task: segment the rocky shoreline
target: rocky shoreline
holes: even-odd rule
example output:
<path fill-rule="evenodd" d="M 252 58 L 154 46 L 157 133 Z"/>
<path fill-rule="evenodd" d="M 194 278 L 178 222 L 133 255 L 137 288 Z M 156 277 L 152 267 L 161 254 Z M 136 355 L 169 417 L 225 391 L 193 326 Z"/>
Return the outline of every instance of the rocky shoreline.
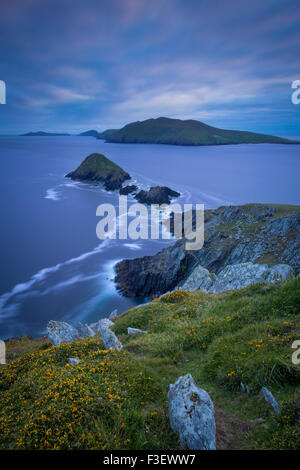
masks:
<path fill-rule="evenodd" d="M 181 239 L 153 256 L 145 256 L 140 258 L 123 260 L 116 265 L 116 283 L 123 295 L 131 297 L 154 297 L 174 289 L 187 281 L 193 272 L 196 278 L 195 269 L 205 268 L 208 272 L 207 276 L 215 276 L 228 266 L 250 263 L 257 265 L 267 265 L 262 270 L 261 282 L 265 279 L 267 268 L 278 265 L 289 265 L 284 269 L 287 276 L 300 274 L 300 208 L 295 206 L 248 204 L 241 206 L 229 206 L 221 207 L 216 210 L 207 210 L 205 214 L 205 240 L 203 248 L 197 251 L 185 251 L 185 238 Z M 258 268 L 254 268 L 253 277 L 255 283 L 255 276 Z M 240 273 L 231 273 L 238 278 Z"/>

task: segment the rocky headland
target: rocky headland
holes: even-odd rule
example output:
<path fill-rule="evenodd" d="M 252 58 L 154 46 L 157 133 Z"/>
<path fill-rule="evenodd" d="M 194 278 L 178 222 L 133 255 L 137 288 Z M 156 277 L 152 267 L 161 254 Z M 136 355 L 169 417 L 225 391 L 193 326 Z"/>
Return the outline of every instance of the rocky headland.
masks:
<path fill-rule="evenodd" d="M 227 290 L 227 286 L 232 283 L 232 288 L 244 287 L 247 278 L 247 283 L 263 281 L 268 278 L 287 279 L 294 275 L 298 275 L 300 271 L 300 208 L 296 206 L 250 204 L 242 206 L 227 206 L 205 211 L 205 239 L 203 249 L 196 251 L 185 251 L 185 238 L 181 239 L 155 255 L 122 261 L 116 265 L 116 280 L 118 287 L 125 296 L 134 296 L 153 297 L 164 293 L 186 284 L 189 289 L 201 288 L 205 290 Z M 228 266 L 235 266 L 229 270 Z M 244 263 L 252 263 L 245 266 Z"/>

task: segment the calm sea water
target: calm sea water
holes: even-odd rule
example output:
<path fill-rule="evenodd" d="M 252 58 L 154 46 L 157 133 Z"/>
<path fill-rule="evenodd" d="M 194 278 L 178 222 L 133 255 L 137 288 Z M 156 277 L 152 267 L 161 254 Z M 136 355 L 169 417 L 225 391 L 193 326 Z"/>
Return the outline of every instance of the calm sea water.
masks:
<path fill-rule="evenodd" d="M 0 285 L 0 338 L 23 334 L 43 335 L 49 319 L 64 320 L 76 325 L 78 321 L 91 322 L 107 315 L 115 308 L 120 312 L 141 301 L 122 297 L 116 290 L 113 281 L 115 263 L 121 259 L 155 253 L 170 242 L 166 240 L 147 241 L 113 240 L 100 241 L 96 236 L 96 207 L 103 202 L 118 204 L 118 193 L 104 191 L 101 187 L 67 180 L 64 175 L 75 168 L 91 152 L 103 153 L 128 171 L 139 185 L 146 188 L 155 184 L 167 185 L 181 193 L 180 203 L 204 203 L 206 208 L 214 208 L 222 205 L 254 202 L 300 204 L 299 184 L 300 156 L 300 145 L 249 145 L 201 147 L 185 147 L 161 145 L 126 144 L 107 144 L 102 141 L 86 137 L 0 137 L 0 218 L 1 222 L 0 247 L 1 266 Z"/>

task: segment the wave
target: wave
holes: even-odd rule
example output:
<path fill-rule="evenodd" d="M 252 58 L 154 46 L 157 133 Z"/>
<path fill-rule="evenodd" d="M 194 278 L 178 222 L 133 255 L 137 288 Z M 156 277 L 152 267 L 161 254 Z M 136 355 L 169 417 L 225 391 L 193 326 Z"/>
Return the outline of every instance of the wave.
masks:
<path fill-rule="evenodd" d="M 47 190 L 46 194 L 45 199 L 53 200 L 56 201 L 61 199 L 60 194 L 56 189 L 57 188 L 51 188 Z"/>
<path fill-rule="evenodd" d="M 26 282 L 15 285 L 12 290 L 0 296 L 0 323 L 7 317 L 7 313 L 11 312 L 10 317 L 13 311 L 16 313 L 17 307 L 17 303 L 7 306 L 8 302 L 18 295 L 26 293 L 35 285 L 45 280 L 49 274 L 55 273 L 65 266 L 67 266 L 79 262 L 97 254 L 108 248 L 112 241 L 109 239 L 105 239 L 96 247 L 92 250 L 70 259 L 64 262 L 56 264 L 56 265 L 42 269 L 36 273 Z M 84 281 L 84 277 L 79 275 L 66 281 L 64 281 L 48 289 L 48 293 L 49 293 L 51 289 L 61 288 L 59 286 L 63 287 L 62 284 L 71 285 L 72 283 Z M 37 288 L 39 295 L 46 294 L 47 290 L 42 292 Z M 97 276 L 95 273 L 93 277 Z"/>

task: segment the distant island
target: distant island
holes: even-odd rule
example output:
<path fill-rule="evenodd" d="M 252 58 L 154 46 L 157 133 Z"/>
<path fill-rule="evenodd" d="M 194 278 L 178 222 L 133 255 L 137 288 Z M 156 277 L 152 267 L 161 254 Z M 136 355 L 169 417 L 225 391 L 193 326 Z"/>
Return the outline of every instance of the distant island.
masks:
<path fill-rule="evenodd" d="M 97 138 L 101 135 L 98 131 L 94 130 L 89 130 L 84 132 L 83 132 L 79 134 L 78 135 L 78 136 L 82 136 L 93 137 Z"/>
<path fill-rule="evenodd" d="M 20 135 L 22 136 L 70 136 L 70 134 L 66 133 L 51 133 L 40 131 L 36 132 L 30 132 L 23 134 Z"/>
<path fill-rule="evenodd" d="M 76 170 L 67 174 L 66 177 L 76 180 L 98 182 L 100 182 L 104 184 L 105 189 L 112 190 L 120 189 L 124 181 L 130 179 L 130 175 L 120 167 L 102 154 L 94 153 L 85 158 L 85 159 Z"/>
<path fill-rule="evenodd" d="M 125 125 L 122 129 L 105 131 L 98 137 L 106 140 L 106 142 L 123 143 L 148 143 L 195 146 L 206 145 L 214 145 L 256 143 L 270 143 L 293 144 L 299 144 L 300 142 L 274 136 L 244 131 L 226 130 L 210 126 L 202 122 L 194 120 L 184 120 L 161 117 L 156 119 L 150 119 L 143 121 L 139 121 Z"/>

